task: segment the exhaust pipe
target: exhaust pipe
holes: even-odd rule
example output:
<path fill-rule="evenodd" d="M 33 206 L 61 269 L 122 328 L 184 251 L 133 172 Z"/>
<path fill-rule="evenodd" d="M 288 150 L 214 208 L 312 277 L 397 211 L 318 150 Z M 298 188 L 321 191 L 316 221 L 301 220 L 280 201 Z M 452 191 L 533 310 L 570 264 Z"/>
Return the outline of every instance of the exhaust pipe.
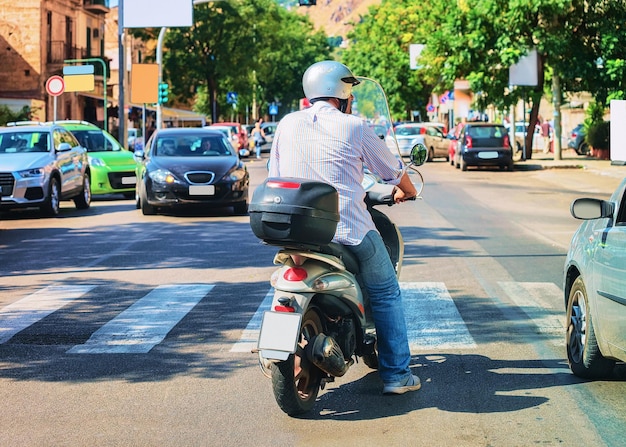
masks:
<path fill-rule="evenodd" d="M 346 362 L 342 350 L 333 338 L 324 334 L 318 334 L 309 346 L 311 347 L 307 352 L 307 356 L 312 363 L 320 369 L 330 375 L 336 377 L 340 377 L 344 375 L 353 361 Z"/>

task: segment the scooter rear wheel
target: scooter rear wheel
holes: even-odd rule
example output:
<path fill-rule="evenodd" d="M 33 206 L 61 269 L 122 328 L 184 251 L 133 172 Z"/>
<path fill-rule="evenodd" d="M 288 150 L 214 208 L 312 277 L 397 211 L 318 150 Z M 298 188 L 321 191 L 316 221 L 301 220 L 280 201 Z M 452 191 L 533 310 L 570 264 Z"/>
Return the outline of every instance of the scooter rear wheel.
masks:
<path fill-rule="evenodd" d="M 308 360 L 305 353 L 306 346 L 314 337 L 323 331 L 321 320 L 316 311 L 308 310 L 303 317 L 300 332 L 300 339 L 296 352 L 290 355 L 287 360 L 275 364 L 272 369 L 272 381 L 274 396 L 280 408 L 291 417 L 308 412 L 314 405 L 320 388 L 321 380 L 324 373 Z"/>

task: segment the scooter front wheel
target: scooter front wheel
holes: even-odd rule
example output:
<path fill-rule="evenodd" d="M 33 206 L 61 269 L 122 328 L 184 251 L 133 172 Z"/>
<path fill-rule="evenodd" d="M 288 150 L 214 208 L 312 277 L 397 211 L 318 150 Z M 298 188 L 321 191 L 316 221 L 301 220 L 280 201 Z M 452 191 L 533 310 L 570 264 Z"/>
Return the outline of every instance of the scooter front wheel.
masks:
<path fill-rule="evenodd" d="M 308 310 L 303 317 L 300 332 L 300 340 L 295 353 L 290 355 L 287 360 L 275 364 L 272 368 L 272 381 L 274 396 L 280 408 L 289 415 L 293 416 L 308 412 L 313 407 L 319 391 L 322 377 L 324 373 L 308 360 L 305 351 L 307 345 L 314 337 L 323 331 L 321 319 L 315 310 Z"/>

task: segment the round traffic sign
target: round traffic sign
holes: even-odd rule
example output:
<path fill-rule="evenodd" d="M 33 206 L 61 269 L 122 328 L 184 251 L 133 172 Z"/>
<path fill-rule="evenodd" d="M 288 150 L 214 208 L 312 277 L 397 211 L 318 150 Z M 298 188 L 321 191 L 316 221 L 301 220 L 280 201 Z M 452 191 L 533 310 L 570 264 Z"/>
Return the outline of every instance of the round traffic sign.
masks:
<path fill-rule="evenodd" d="M 57 75 L 53 75 L 48 79 L 46 83 L 46 87 L 47 93 L 53 96 L 57 96 L 61 95 L 64 91 L 65 85 L 63 77 Z"/>

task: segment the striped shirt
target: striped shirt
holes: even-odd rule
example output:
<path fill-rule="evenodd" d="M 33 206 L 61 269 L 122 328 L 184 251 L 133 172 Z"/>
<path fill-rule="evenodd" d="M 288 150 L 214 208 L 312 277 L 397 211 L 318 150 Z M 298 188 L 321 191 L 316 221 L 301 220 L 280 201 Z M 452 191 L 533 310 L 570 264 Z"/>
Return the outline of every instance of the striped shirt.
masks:
<path fill-rule="evenodd" d="M 359 245 L 369 230 L 377 230 L 364 202 L 365 192 L 361 184 L 364 174 L 364 165 L 379 176 L 386 182 L 393 185 L 398 184 L 403 173 L 403 163 L 394 156 L 385 144 L 361 118 L 343 113 L 327 102 L 318 101 L 310 108 L 292 113 L 282 118 L 276 130 L 272 145 L 269 177 L 296 177 L 325 182 L 334 186 L 339 192 L 339 213 L 340 217 L 334 241 L 346 245 Z"/>

